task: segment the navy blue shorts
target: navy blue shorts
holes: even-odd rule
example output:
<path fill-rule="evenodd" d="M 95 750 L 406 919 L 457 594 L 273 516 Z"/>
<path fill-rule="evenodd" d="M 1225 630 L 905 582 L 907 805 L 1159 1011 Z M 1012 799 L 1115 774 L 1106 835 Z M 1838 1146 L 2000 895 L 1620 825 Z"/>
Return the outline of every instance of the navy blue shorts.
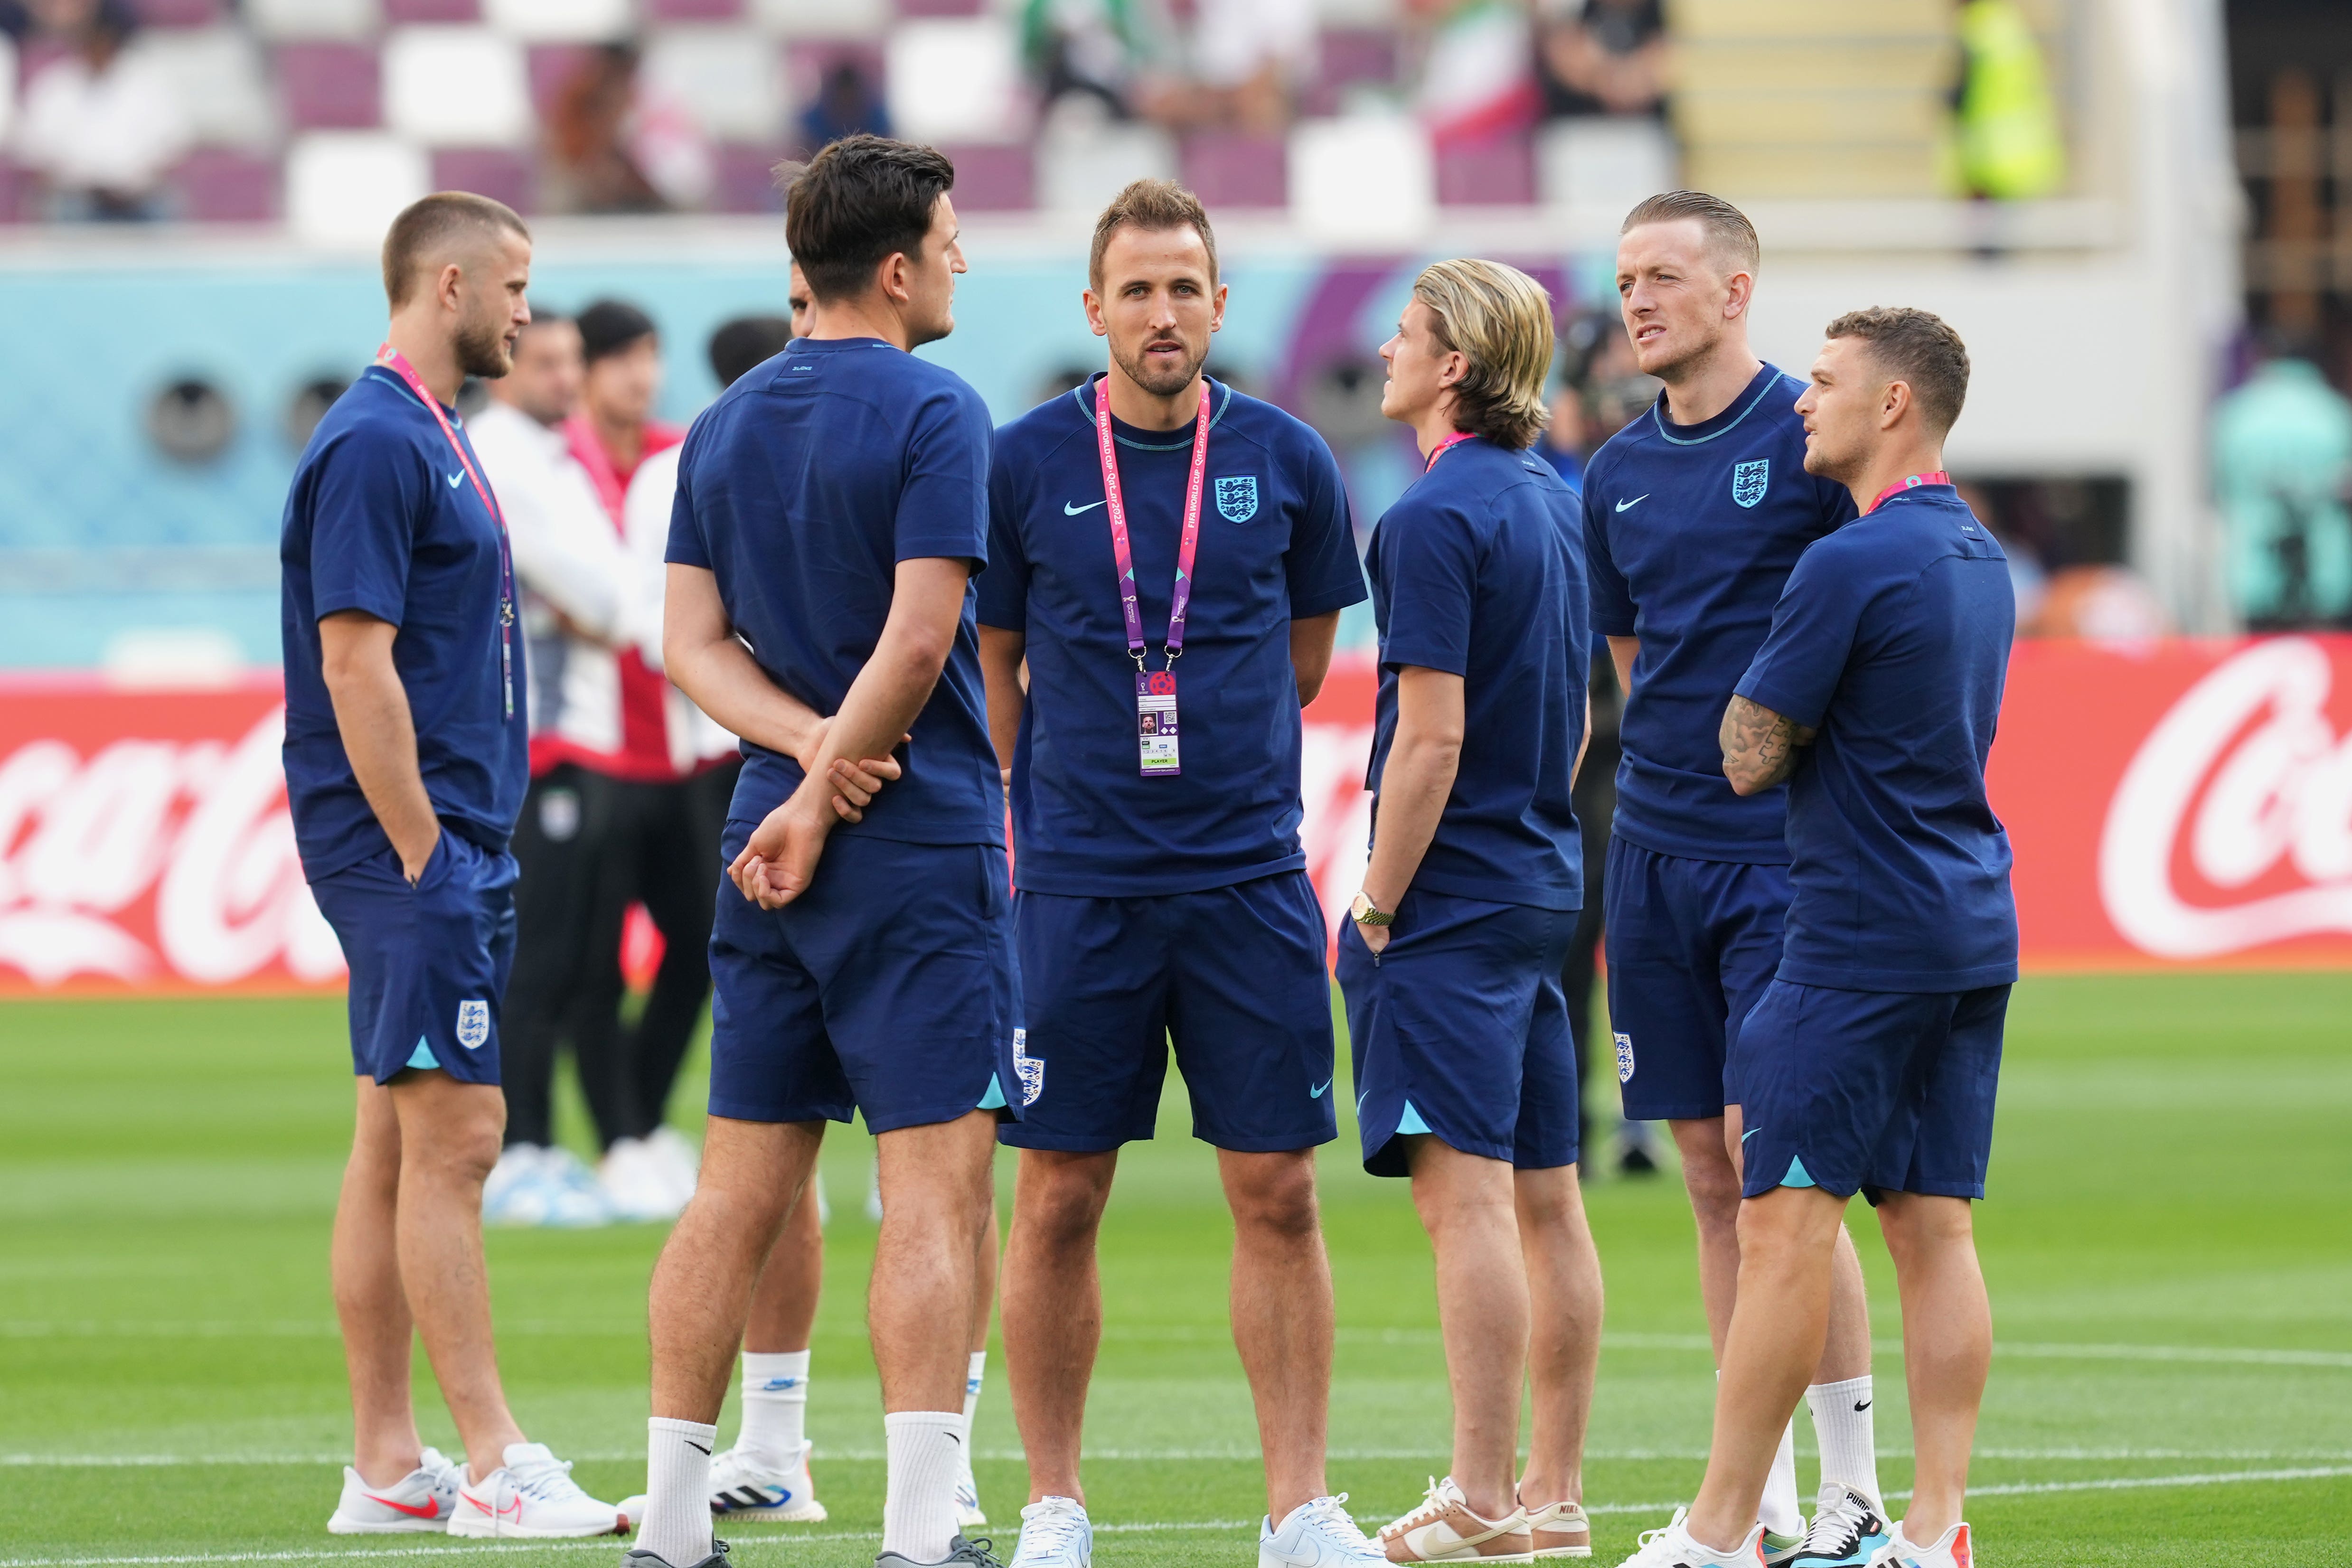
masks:
<path fill-rule="evenodd" d="M 1710 1118 L 1742 1100 L 1729 1068 L 1728 1042 L 1779 970 L 1791 890 L 1788 866 L 1699 860 L 1659 854 L 1615 837 L 1610 846 L 1603 894 L 1608 995 L 1617 1071 L 1626 1116 L 1638 1120 Z"/>
<path fill-rule="evenodd" d="M 348 1002 L 354 1072 L 384 1084 L 404 1070 L 438 1068 L 461 1082 L 496 1085 L 500 1082 L 499 1020 L 515 948 L 514 890 L 519 868 L 511 853 L 487 851 L 445 828 L 415 887 L 409 886 L 395 852 L 388 848 L 310 884 L 314 898 L 338 938 L 350 971 Z"/>
<path fill-rule="evenodd" d="M 856 1109 L 874 1133 L 950 1121 L 977 1109 L 1003 1109 L 1005 1086 L 1013 1083 L 1021 984 L 1012 948 L 1007 857 L 999 845 L 921 845 L 836 831 L 828 841 L 809 891 L 778 911 L 767 911 L 744 897 L 723 874 L 757 824 L 730 821 L 725 827 L 710 951 L 713 982 L 710 1114 L 752 1122 L 849 1121 Z"/>
<path fill-rule="evenodd" d="M 2009 985 L 1954 993 L 1895 993 L 1843 990 L 1775 980 L 1749 1016 L 1735 1044 L 1736 1066 L 1744 1092 L 1744 1195 L 1753 1198 L 1781 1186 L 1813 1186 L 1840 1197 L 1889 1191 L 1979 1199 L 1984 1196 Z"/>
<path fill-rule="evenodd" d="M 1088 1152 L 1153 1137 L 1171 1041 L 1192 1107 L 1194 1136 L 1220 1148 L 1244 1152 L 1290 1152 L 1335 1140 L 1338 1127 L 1329 1092 L 1335 1057 L 1323 915 L 1307 873 L 1290 871 L 1201 893 L 1131 897 L 1072 896 L 1023 891 L 1016 896 L 1016 925 L 1026 1001 L 1027 1052 L 1022 1122 L 1001 1129 L 1000 1140 L 1016 1147 Z"/>
<path fill-rule="evenodd" d="M 1339 976 L 1347 1006 L 1364 1168 L 1374 1176 L 1409 1176 L 1401 1134 L 1428 1133 L 1463 1153 L 1509 1161 L 1517 1169 L 1543 1169 L 1572 1165 L 1579 1159 L 1579 1082 L 1560 973 L 1579 919 L 1576 911 L 1554 911 L 1412 889 L 1402 899 L 1386 948 L 1375 958 L 1353 921 L 1343 919 L 1339 942 Z"/>

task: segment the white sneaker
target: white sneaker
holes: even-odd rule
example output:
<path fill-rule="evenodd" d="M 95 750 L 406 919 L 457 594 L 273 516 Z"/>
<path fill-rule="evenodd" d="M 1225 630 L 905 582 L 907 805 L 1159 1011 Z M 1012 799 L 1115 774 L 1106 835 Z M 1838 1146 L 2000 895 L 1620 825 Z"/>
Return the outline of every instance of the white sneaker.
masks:
<path fill-rule="evenodd" d="M 965 1531 L 986 1526 L 988 1521 L 978 1499 L 975 1480 L 971 1474 L 968 1460 L 954 1490 L 954 1503 L 959 1529 Z"/>
<path fill-rule="evenodd" d="M 464 1479 L 464 1468 L 448 1460 L 435 1448 L 425 1448 L 416 1469 L 389 1488 L 369 1488 L 352 1467 L 345 1467 L 340 1500 L 326 1527 L 333 1534 L 444 1532 L 457 1506 L 458 1488 Z"/>
<path fill-rule="evenodd" d="M 502 1466 L 478 1483 L 460 1483 L 457 1508 L 449 1522 L 448 1533 L 461 1537 L 566 1538 L 626 1533 L 631 1521 L 616 1506 L 592 1499 L 570 1478 L 571 1463 L 556 1460 L 544 1444 L 526 1442 L 508 1445 Z"/>
<path fill-rule="evenodd" d="M 1692 1540 L 1684 1527 L 1688 1510 L 1677 1507 L 1666 1527 L 1641 1533 L 1638 1550 L 1621 1563 L 1619 1568 L 1752 1568 L 1761 1561 L 1763 1527 L 1760 1523 L 1753 1528 L 1740 1545 L 1725 1553 L 1703 1546 Z"/>
<path fill-rule="evenodd" d="M 1880 1506 L 1866 1495 L 1838 1481 L 1826 1481 L 1819 1490 L 1816 1511 L 1798 1550 L 1787 1559 L 1791 1568 L 1870 1568 L 1882 1562 L 1892 1534 Z"/>
<path fill-rule="evenodd" d="M 1009 1568 L 1090 1568 L 1093 1535 L 1091 1522 L 1083 1505 L 1066 1497 L 1050 1496 L 1020 1511 L 1023 1522 L 1019 1540 Z"/>
<path fill-rule="evenodd" d="M 788 1469 L 778 1469 L 763 1456 L 736 1448 L 722 1451 L 711 1461 L 709 1506 L 714 1516 L 751 1522 L 818 1522 L 828 1518 L 827 1510 L 814 1498 L 809 1463 L 814 1443 L 803 1442 L 796 1465 Z"/>
<path fill-rule="evenodd" d="M 1388 1563 L 1480 1562 L 1496 1563 L 1526 1563 L 1533 1561 L 1532 1539 L 1526 1512 L 1515 1505 L 1501 1521 L 1484 1520 L 1471 1511 L 1456 1482 L 1449 1476 L 1441 1480 L 1432 1477 L 1423 1503 L 1379 1531 L 1378 1542 Z"/>
<path fill-rule="evenodd" d="M 1890 1568 L 1972 1568 L 1972 1531 L 1965 1521 L 1949 1527 L 1931 1546 L 1924 1548 L 1913 1544 L 1905 1535 L 1902 1524 L 1895 1525 L 1887 1552 L 1877 1561 Z"/>
<path fill-rule="evenodd" d="M 675 1189 L 665 1160 L 645 1139 L 625 1138 L 615 1141 L 606 1152 L 598 1168 L 598 1182 L 611 1212 L 622 1221 L 656 1222 L 675 1219 L 685 1207 L 685 1197 Z"/>
<path fill-rule="evenodd" d="M 645 1143 L 659 1164 L 681 1209 L 693 1195 L 698 1179 L 699 1152 L 688 1138 L 673 1127 L 663 1125 L 646 1136 Z"/>
<path fill-rule="evenodd" d="M 1528 1521 L 1535 1559 L 1591 1557 L 1591 1524 L 1583 1509 L 1576 1502 L 1559 1501 L 1532 1508 L 1520 1504 Z"/>
<path fill-rule="evenodd" d="M 584 1228 L 604 1225 L 610 1218 L 603 1199 L 578 1160 L 567 1151 L 518 1144 L 505 1149 L 485 1185 L 483 1212 L 485 1223 L 509 1226 Z"/>
<path fill-rule="evenodd" d="M 1270 1519 L 1262 1519 L 1258 1568 L 1371 1568 L 1388 1563 L 1381 1546 L 1366 1537 L 1345 1508 L 1346 1493 L 1312 1500 L 1293 1511 L 1276 1530 Z"/>

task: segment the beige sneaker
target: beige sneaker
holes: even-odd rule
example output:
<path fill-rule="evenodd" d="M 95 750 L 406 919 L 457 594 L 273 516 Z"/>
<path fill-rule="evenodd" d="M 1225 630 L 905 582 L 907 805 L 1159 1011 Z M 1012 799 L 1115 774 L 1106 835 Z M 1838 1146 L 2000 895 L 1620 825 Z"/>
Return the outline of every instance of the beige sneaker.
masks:
<path fill-rule="evenodd" d="M 1561 1501 L 1529 1509 L 1522 1502 L 1521 1507 L 1531 1532 L 1534 1558 L 1582 1558 L 1591 1556 L 1591 1535 L 1588 1517 L 1578 1502 Z"/>
<path fill-rule="evenodd" d="M 1533 1562 L 1533 1543 L 1527 1513 L 1517 1507 L 1502 1521 L 1486 1521 L 1469 1511 L 1462 1493 L 1450 1476 L 1442 1480 L 1433 1479 L 1423 1504 L 1380 1531 L 1378 1540 L 1389 1563 L 1401 1564 L 1433 1563 L 1528 1563 Z"/>

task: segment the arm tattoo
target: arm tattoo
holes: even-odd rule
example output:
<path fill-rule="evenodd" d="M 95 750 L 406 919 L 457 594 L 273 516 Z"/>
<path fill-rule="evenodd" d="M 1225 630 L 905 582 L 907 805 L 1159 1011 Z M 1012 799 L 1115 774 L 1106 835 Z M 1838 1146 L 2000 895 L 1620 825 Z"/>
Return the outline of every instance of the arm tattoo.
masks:
<path fill-rule="evenodd" d="M 1727 709 L 1718 733 L 1725 774 L 1740 794 L 1753 794 L 1784 781 L 1795 768 L 1800 748 L 1811 743 L 1819 733 L 1743 696 L 1734 695 Z"/>

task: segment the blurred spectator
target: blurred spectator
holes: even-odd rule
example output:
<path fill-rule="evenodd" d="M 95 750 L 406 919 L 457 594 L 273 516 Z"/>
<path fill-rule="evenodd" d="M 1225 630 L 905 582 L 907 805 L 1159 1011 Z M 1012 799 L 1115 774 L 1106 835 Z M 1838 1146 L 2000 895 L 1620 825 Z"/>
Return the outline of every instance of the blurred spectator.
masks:
<path fill-rule="evenodd" d="M 2347 510 L 2347 486 L 2352 486 L 2352 405 L 2325 381 L 2305 343 L 2276 334 L 2264 344 L 2264 358 L 2246 382 L 2220 400 L 2215 412 L 2213 459 L 2218 497 L 2224 517 L 2231 591 L 2239 613 L 2254 630 L 2286 630 L 2352 620 L 2352 519 Z"/>
<path fill-rule="evenodd" d="M 1195 120 L 1264 134 L 1278 133 L 1288 122 L 1298 89 L 1316 66 L 1318 18 L 1312 0 L 1197 0 L 1191 49 L 1197 90 L 1193 99 Z"/>
<path fill-rule="evenodd" d="M 1635 418 L 1646 413 L 1663 389 L 1663 383 L 1641 371 L 1622 322 L 1613 313 L 1593 317 L 1600 327 L 1581 383 L 1582 436 L 1587 453 L 1594 451 Z"/>
<path fill-rule="evenodd" d="M 2049 578 L 2037 551 L 2005 525 L 1998 507 L 1983 488 L 1964 480 L 1956 486 L 1960 497 L 1980 522 L 1993 534 L 2006 556 L 2015 602 L 2015 620 L 2021 635 L 2034 634 L 2027 629 L 2038 624 L 2048 594 Z"/>
<path fill-rule="evenodd" d="M 171 78 L 127 47 L 136 24 L 121 0 L 76 5 L 68 0 L 52 0 L 32 9 L 32 19 L 69 38 L 74 51 L 41 70 L 26 89 L 15 149 L 16 160 L 39 176 L 47 190 L 48 215 L 58 221 L 143 221 L 165 216 L 164 177 L 190 145 L 190 126 Z"/>
<path fill-rule="evenodd" d="M 543 200 L 552 210 L 591 213 L 630 213 L 698 207 L 709 197 L 717 181 L 714 158 L 688 106 L 651 89 L 639 75 L 639 53 L 633 44 L 612 43 L 591 49 L 559 89 L 548 125 Z"/>
<path fill-rule="evenodd" d="M 1550 419 L 1538 440 L 1538 454 L 1547 460 L 1564 481 L 1580 489 L 1588 451 L 1584 444 L 1583 397 L 1578 387 L 1564 377 L 1558 384 L 1549 404 Z"/>
<path fill-rule="evenodd" d="M 1963 0 L 1957 19 L 1963 72 L 1955 96 L 1955 171 L 1958 185 L 1972 196 L 1999 200 L 2028 199 L 2050 193 L 2066 176 L 2063 135 L 2042 52 L 2026 15 L 2015 0 Z"/>
<path fill-rule="evenodd" d="M 1038 90 L 1041 109 L 1051 110 L 1063 98 L 1075 96 L 1097 100 L 1114 119 L 1153 117 L 1168 89 L 1162 78 L 1168 48 L 1164 25 L 1149 0 L 1024 0 L 1020 24 L 1024 57 Z"/>
<path fill-rule="evenodd" d="M 856 61 L 843 58 L 831 64 L 824 70 L 816 94 L 800 118 L 801 157 L 812 157 L 829 143 L 860 132 L 889 137 L 891 127 L 883 97 Z"/>
<path fill-rule="evenodd" d="M 2034 621 L 2019 626 L 2021 636 L 2074 637 L 2127 647 L 2142 647 L 2167 634 L 2170 627 L 2161 603 L 2143 578 L 2127 567 L 2109 563 L 2064 568 L 2052 576 Z"/>
<path fill-rule="evenodd" d="M 1545 113 L 1549 116 L 1654 115 L 1662 112 L 1666 85 L 1667 47 L 1661 0 L 1562 0 L 1541 5 L 1540 58 Z"/>
<path fill-rule="evenodd" d="M 1508 0 L 1409 0 L 1412 42 L 1421 56 L 1413 96 L 1415 110 L 1438 142 L 1475 142 L 1532 124 L 1542 102 L 1531 62 L 1534 40 L 1526 6 Z"/>

